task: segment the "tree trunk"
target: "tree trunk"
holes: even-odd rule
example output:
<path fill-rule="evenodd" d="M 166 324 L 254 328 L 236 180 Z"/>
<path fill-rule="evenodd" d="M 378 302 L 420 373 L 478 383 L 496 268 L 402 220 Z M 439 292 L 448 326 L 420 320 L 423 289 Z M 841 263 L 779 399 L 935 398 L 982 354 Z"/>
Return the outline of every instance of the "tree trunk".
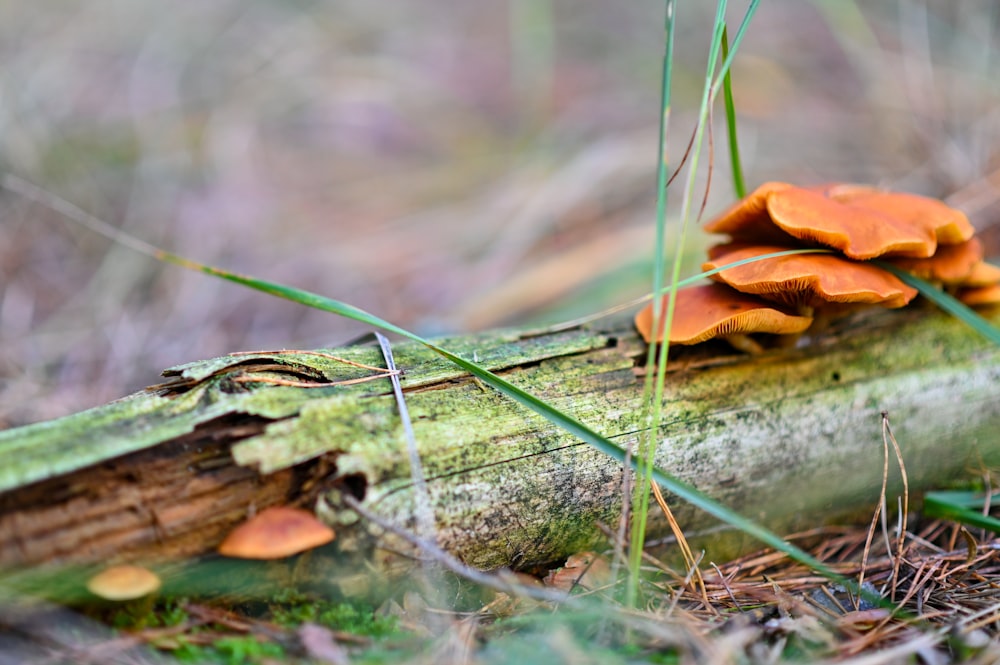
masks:
<path fill-rule="evenodd" d="M 407 548 L 342 506 L 342 492 L 350 492 L 390 522 L 415 529 L 414 490 L 399 414 L 386 378 L 337 386 L 372 373 L 334 358 L 308 353 L 252 353 L 195 362 L 165 371 L 166 382 L 91 411 L 0 433 L 0 568 L 141 558 L 159 559 L 208 552 L 253 508 L 292 503 L 313 507 L 336 528 L 343 549 Z M 770 527 L 785 532 L 876 504 L 883 466 L 882 413 L 886 411 L 902 449 L 911 488 L 927 488 L 1000 461 L 1000 350 L 944 314 L 920 307 L 881 312 L 843 324 L 805 345 L 749 357 L 715 343 L 673 350 L 656 458 L 658 466 Z M 617 463 L 485 386 L 418 344 L 402 343 L 393 347 L 420 453 L 439 544 L 469 564 L 485 569 L 554 560 L 602 540 L 597 524 L 616 525 L 622 505 L 622 469 Z M 643 437 L 643 344 L 624 320 L 593 327 L 531 336 L 512 331 L 442 340 L 442 345 L 497 372 L 515 384 L 561 408 L 625 447 Z M 358 346 L 327 351 L 344 359 L 384 367 L 378 348 Z M 706 516 L 674 500 L 672 508 L 687 533 L 713 526 Z M 665 521 L 653 510 L 651 534 L 665 533 Z M 319 387 L 274 384 L 275 380 L 323 384 Z"/>

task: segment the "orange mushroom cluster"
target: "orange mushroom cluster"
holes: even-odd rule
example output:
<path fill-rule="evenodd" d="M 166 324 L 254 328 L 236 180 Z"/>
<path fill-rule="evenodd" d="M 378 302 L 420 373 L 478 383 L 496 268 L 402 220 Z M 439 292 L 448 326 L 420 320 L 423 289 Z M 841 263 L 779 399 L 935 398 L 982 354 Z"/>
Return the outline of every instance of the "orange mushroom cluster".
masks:
<path fill-rule="evenodd" d="M 738 348 L 754 353 L 762 347 L 746 335 L 764 333 L 796 336 L 810 327 L 863 307 L 875 305 L 890 308 L 904 307 L 917 295 L 917 291 L 871 261 L 877 258 L 949 290 L 965 303 L 975 306 L 1000 303 L 1000 269 L 983 261 L 983 250 L 966 215 L 935 199 L 852 184 L 831 184 L 809 188 L 769 181 L 705 226 L 706 231 L 730 235 L 731 241 L 711 248 L 702 270 L 716 269 L 747 259 L 790 249 L 827 248 L 835 253 L 802 254 L 774 257 L 726 268 L 711 277 L 717 284 L 678 290 L 669 342 L 673 344 L 694 344 L 713 338 L 725 338 Z M 663 330 L 652 333 L 652 303 L 635 316 L 636 328 L 647 342 L 663 340 Z"/>

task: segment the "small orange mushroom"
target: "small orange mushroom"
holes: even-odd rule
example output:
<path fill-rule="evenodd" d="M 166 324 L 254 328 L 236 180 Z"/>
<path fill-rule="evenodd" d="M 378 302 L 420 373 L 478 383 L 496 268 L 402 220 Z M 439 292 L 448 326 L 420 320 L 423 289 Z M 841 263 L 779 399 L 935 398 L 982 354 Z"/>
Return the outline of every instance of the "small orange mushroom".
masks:
<path fill-rule="evenodd" d="M 103 599 L 113 601 L 121 601 L 134 600 L 151 594 L 160 588 L 161 582 L 157 575 L 145 568 L 133 565 L 119 565 L 108 568 L 89 579 L 86 586 L 91 593 Z"/>
<path fill-rule="evenodd" d="M 812 322 L 811 317 L 794 315 L 773 304 L 751 295 L 740 293 L 722 284 L 708 284 L 678 290 L 669 340 L 671 344 L 692 345 L 714 338 L 724 338 L 737 349 L 757 353 L 763 349 L 746 335 L 753 333 L 797 334 L 806 330 Z M 635 318 L 636 328 L 647 343 L 663 341 L 663 327 L 654 334 L 652 329 L 653 307 L 652 303 L 640 311 Z M 663 308 L 665 313 L 668 302 L 664 295 Z"/>
<path fill-rule="evenodd" d="M 311 512 L 291 507 L 272 507 L 264 510 L 232 531 L 218 548 L 219 553 L 225 556 L 250 559 L 278 559 L 288 557 L 331 542 L 335 535 L 332 529 L 318 520 Z"/>
<path fill-rule="evenodd" d="M 567 592 L 572 591 L 578 587 L 588 590 L 595 590 L 607 586 L 613 581 L 612 568 L 607 558 L 601 556 L 594 552 L 579 552 L 568 557 L 564 565 L 560 568 L 550 571 L 543 580 L 544 586 L 560 589 Z"/>
<path fill-rule="evenodd" d="M 906 285 L 892 274 L 873 265 L 849 260 L 837 255 L 816 253 L 784 256 L 765 259 L 725 269 L 712 278 L 724 282 L 741 292 L 755 294 L 769 300 L 800 308 L 800 313 L 811 313 L 812 308 L 821 308 L 830 303 L 847 304 L 875 304 L 890 308 L 903 307 L 917 295 L 916 290 Z M 742 260 L 788 249 L 787 247 L 731 243 L 710 248 L 709 260 L 702 265 L 703 270 L 714 269 Z"/>

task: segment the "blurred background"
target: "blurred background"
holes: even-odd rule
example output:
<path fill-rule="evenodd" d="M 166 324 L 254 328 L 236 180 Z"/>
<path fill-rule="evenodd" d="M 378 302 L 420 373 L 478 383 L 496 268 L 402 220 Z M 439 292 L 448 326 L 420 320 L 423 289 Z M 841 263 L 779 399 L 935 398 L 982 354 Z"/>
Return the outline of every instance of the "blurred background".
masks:
<path fill-rule="evenodd" d="M 664 12 L 661 0 L 506 0 L 285 1 L 243 0 L 98 0 L 31 3 L 0 1 L 0 172 L 24 178 L 141 238 L 202 262 L 319 292 L 349 302 L 426 335 L 566 319 L 641 295 L 650 289 L 655 212 L 655 179 Z M 964 209 L 983 230 L 1000 218 L 1000 8 L 994 0 L 859 3 L 845 0 L 769 0 L 761 5 L 733 69 L 741 147 L 749 187 L 773 179 L 807 183 L 837 180 L 868 182 L 943 197 Z M 0 428 L 23 424 L 94 406 L 157 382 L 160 369 L 237 350 L 333 347 L 366 332 L 361 325 L 155 262 L 62 220 L 60 215 L 7 191 L 0 193 Z M 710 3 L 680 2 L 669 145 L 670 167 L 678 165 L 695 125 L 714 10 Z M 733 200 L 720 102 L 706 214 L 712 215 Z M 708 238 L 695 229 L 689 234 L 688 273 L 695 271 Z M 670 210 L 675 217 L 686 174 L 671 187 Z M 733 2 L 729 17 L 732 37 L 747 3 Z M 706 190 L 709 160 L 702 157 L 698 192 Z"/>

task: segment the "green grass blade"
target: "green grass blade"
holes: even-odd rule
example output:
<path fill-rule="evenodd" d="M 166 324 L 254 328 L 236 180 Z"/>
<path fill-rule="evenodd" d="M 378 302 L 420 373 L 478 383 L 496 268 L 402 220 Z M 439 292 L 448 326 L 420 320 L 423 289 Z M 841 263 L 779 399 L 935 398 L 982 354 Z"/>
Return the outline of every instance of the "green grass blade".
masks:
<path fill-rule="evenodd" d="M 636 459 L 639 463 L 637 467 L 630 559 L 631 574 L 628 599 L 631 605 L 635 602 L 639 568 L 644 545 L 649 504 L 650 484 L 655 478 L 653 459 L 657 445 L 656 428 L 661 419 L 661 412 L 664 401 L 666 370 L 669 347 L 669 339 L 660 344 L 651 346 L 647 359 L 647 367 L 652 366 L 655 348 L 655 372 L 647 372 L 644 392 L 646 405 L 643 422 L 647 425 L 647 437 L 641 441 Z M 668 300 L 664 312 L 660 298 L 653 301 L 653 329 L 659 331 L 661 318 L 665 330 L 672 329 L 676 298 L 674 297 L 680 278 L 680 269 L 690 212 L 694 184 L 709 107 L 711 73 L 715 70 L 727 1 L 718 0 L 704 87 L 687 180 L 681 206 L 680 227 L 674 252 Z M 656 261 L 654 271 L 654 293 L 660 293 L 665 269 L 665 217 L 658 215 L 657 230 Z M 664 65 L 672 66 L 673 31 L 675 23 L 675 6 L 671 2 L 667 8 L 668 59 Z M 664 80 L 669 82 L 669 73 L 665 71 Z M 664 90 L 664 105 L 669 98 Z M 665 200 L 665 190 L 659 194 Z M 666 107 L 662 116 L 667 117 Z M 662 157 L 660 167 L 664 168 Z"/>
<path fill-rule="evenodd" d="M 358 308 L 318 294 L 206 266 L 199 266 L 200 271 L 273 295 L 318 309 L 336 314 L 398 334 L 428 347 L 490 386 L 538 414 L 620 463 L 626 462 L 626 451 L 578 420 L 562 412 L 486 369 L 451 352 L 422 337 Z M 650 471 L 652 478 L 666 490 L 696 507 L 832 579 L 845 582 L 840 576 L 804 551 L 785 541 L 779 536 L 715 501 L 694 487 L 653 466 Z M 639 471 L 640 461 L 631 457 L 630 465 Z M 193 262 L 181 259 L 183 265 L 190 267 Z M 171 262 L 178 257 L 168 255 Z"/>
<path fill-rule="evenodd" d="M 725 27 L 726 0 L 718 0 L 701 102 L 681 208 L 679 232 L 674 254 L 670 291 L 671 296 L 667 301 L 666 311 L 662 313 L 659 299 L 654 300 L 652 325 L 654 330 L 660 329 L 660 321 L 664 321 L 662 329 L 671 330 L 676 298 L 672 297 L 680 278 L 680 268 L 691 209 L 702 143 L 712 104 L 718 92 L 718 81 L 713 85 L 713 78 L 717 68 Z M 636 571 L 642 553 L 637 551 L 637 544 L 643 543 L 646 515 L 649 506 L 648 485 L 655 441 L 651 438 L 641 444 L 638 457 L 644 461 L 636 481 L 637 511 L 633 518 L 633 533 L 630 566 Z M 659 422 L 661 408 L 664 401 L 667 357 L 669 342 L 657 345 L 656 372 L 647 372 L 645 391 L 647 395 L 644 422 L 654 424 Z M 657 218 L 656 261 L 654 271 L 654 293 L 661 292 L 664 258 L 663 231 L 666 221 L 661 217 Z M 731 52 L 724 58 L 720 74 L 724 76 L 728 70 L 759 2 L 755 0 L 749 6 L 735 38 Z M 674 3 L 667 4 L 668 57 L 665 61 L 664 83 L 669 82 L 669 71 L 675 13 Z M 647 368 L 652 366 L 653 352 L 652 348 L 647 357 Z M 666 90 L 663 116 L 667 117 Z M 649 427 L 651 437 L 655 427 Z M 630 585 L 629 600 L 633 599 Z M 662 156 L 659 168 L 663 168 Z"/>
<path fill-rule="evenodd" d="M 719 85 L 722 84 L 726 75 L 730 70 L 732 62 L 738 50 L 743 38 L 756 11 L 760 3 L 760 0 L 752 0 L 748 7 L 740 26 L 737 30 L 736 34 L 732 43 L 729 56 L 725 56 L 718 76 L 712 88 L 711 99 L 715 99 L 717 97 Z"/>
<path fill-rule="evenodd" d="M 716 501 L 693 486 L 652 465 L 644 469 L 641 459 L 627 455 L 625 450 L 578 420 L 562 412 L 486 369 L 451 352 L 415 334 L 356 307 L 313 293 L 201 265 L 200 271 L 238 283 L 260 291 L 353 319 L 400 335 L 424 345 L 510 398 L 545 418 L 559 427 L 622 464 L 626 463 L 638 473 L 646 471 L 662 488 L 699 509 L 752 537 L 831 580 L 881 606 L 891 607 L 888 601 L 860 589 L 854 581 L 844 577 L 807 553 L 769 530 Z M 199 265 L 181 258 L 181 265 L 188 267 Z M 171 262 L 178 257 L 167 254 Z"/>
<path fill-rule="evenodd" d="M 995 344 L 1000 345 L 1000 330 L 980 316 L 973 310 L 949 294 L 921 279 L 887 262 L 876 261 L 872 263 L 893 274 L 906 284 L 916 289 L 925 297 L 943 310 L 951 314 L 980 334 Z"/>
<path fill-rule="evenodd" d="M 664 52 L 662 70 L 659 135 L 657 167 L 657 192 L 656 231 L 654 249 L 653 293 L 664 292 L 665 271 L 667 183 L 668 179 L 667 156 L 667 142 L 671 103 L 671 85 L 673 66 L 674 33 L 676 17 L 676 3 L 672 0 L 666 0 L 665 5 L 664 40 Z M 638 587 L 650 497 L 650 484 L 652 480 L 650 473 L 653 442 L 651 438 L 641 443 L 636 458 L 644 462 L 638 469 L 630 507 L 632 518 L 628 561 L 629 567 L 629 577 L 626 589 L 626 605 L 634 608 L 638 597 Z M 659 419 L 658 404 L 650 401 L 653 390 L 653 373 L 648 371 L 644 383 L 643 420 L 651 430 Z M 655 327 L 664 317 L 669 327 L 673 315 L 671 298 L 665 313 L 662 300 L 654 298 L 652 320 Z M 657 361 L 657 345 L 651 345 L 647 351 L 646 367 L 652 367 Z M 665 342 L 659 349 L 660 357 L 665 359 L 669 342 Z M 673 279 L 666 288 L 670 293 L 677 289 L 677 280 Z M 643 455 L 643 444 L 648 454 Z"/>
<path fill-rule="evenodd" d="M 738 199 L 746 197 L 747 193 L 741 161 L 737 136 L 737 127 L 734 101 L 732 92 L 731 69 L 727 68 L 723 76 L 723 86 L 725 113 L 727 125 L 728 142 L 733 184 L 735 194 Z M 729 55 L 728 32 L 724 27 L 721 40 L 721 49 L 724 60 L 728 60 Z"/>
<path fill-rule="evenodd" d="M 1000 533 L 1000 520 L 980 512 L 986 498 L 982 492 L 960 491 L 938 491 L 926 493 L 924 499 L 924 513 L 926 517 L 949 519 L 974 527 L 986 529 L 996 534 Z"/>

